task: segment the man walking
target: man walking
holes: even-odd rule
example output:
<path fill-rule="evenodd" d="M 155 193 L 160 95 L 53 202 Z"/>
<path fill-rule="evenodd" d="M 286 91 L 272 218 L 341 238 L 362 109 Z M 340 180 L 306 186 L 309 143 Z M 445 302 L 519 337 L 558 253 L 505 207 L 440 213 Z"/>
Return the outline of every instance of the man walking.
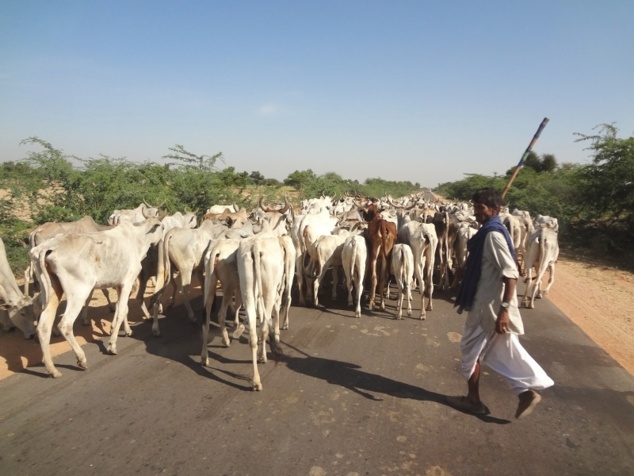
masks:
<path fill-rule="evenodd" d="M 518 308 L 516 285 L 519 274 L 516 265 L 513 245 L 508 232 L 498 216 L 503 202 L 501 195 L 496 189 L 489 188 L 476 191 L 473 196 L 475 218 L 482 226 L 468 244 L 469 254 L 464 278 L 455 303 L 459 313 L 468 310 L 463 336 L 460 343 L 461 353 L 461 372 L 468 384 L 468 396 L 448 397 L 448 403 L 460 410 L 479 415 L 488 414 L 488 409 L 480 399 L 479 384 L 481 364 L 485 364 L 501 376 L 519 400 L 515 417 L 519 419 L 530 414 L 542 398 L 537 391 L 554 385 L 553 381 L 520 344 L 518 336 L 524 333 L 523 324 Z"/>

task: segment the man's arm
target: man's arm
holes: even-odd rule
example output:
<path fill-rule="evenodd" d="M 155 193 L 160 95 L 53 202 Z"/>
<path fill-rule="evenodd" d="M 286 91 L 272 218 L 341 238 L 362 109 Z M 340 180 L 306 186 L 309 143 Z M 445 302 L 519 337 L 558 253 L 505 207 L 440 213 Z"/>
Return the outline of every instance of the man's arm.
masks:
<path fill-rule="evenodd" d="M 509 332 L 510 330 L 509 308 L 500 306 L 500 310 L 498 311 L 496 323 L 496 332 L 500 334 Z M 504 289 L 503 302 L 510 303 L 516 291 L 517 279 L 503 276 Z"/>

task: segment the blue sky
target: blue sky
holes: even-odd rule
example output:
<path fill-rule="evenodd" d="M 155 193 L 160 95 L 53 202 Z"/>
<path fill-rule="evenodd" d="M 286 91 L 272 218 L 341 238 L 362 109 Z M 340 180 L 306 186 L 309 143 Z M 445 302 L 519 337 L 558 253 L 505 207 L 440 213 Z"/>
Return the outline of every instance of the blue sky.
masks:
<path fill-rule="evenodd" d="M 582 0 L 518 1 L 377 1 L 373 0 L 301 1 L 146 1 L 4 0 L 0 2 L 0 161 L 20 160 L 37 147 L 19 144 L 26 137 L 37 136 L 68 154 L 86 158 L 102 155 L 140 162 L 159 161 L 176 143 L 197 154 L 223 153 L 226 166 L 282 180 L 295 170 L 311 169 L 318 175 L 331 172 L 362 181 L 371 177 L 416 182 L 429 187 L 463 178 L 465 173 L 502 174 L 517 163 L 544 116 L 551 119 L 534 148 L 536 154 L 553 153 L 559 162 L 588 163 L 589 153 L 573 133 L 593 134 L 596 125 L 614 122 L 623 138 L 634 134 L 634 2 Z"/>

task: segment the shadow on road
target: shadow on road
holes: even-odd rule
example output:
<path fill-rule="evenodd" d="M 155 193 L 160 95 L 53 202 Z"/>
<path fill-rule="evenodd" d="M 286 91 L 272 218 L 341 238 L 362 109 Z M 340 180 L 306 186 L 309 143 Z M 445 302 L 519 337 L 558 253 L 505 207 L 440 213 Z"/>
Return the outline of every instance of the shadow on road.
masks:
<path fill-rule="evenodd" d="M 368 399 L 376 401 L 384 401 L 381 397 L 375 394 L 384 394 L 399 398 L 407 398 L 416 400 L 433 402 L 448 406 L 453 409 L 459 411 L 446 402 L 447 396 L 382 376 L 363 371 L 359 365 L 351 363 L 311 356 L 299 349 L 287 343 L 282 343 L 287 347 L 302 355 L 304 357 L 296 357 L 285 354 L 278 359 L 287 365 L 289 369 L 312 377 L 324 380 L 331 384 L 343 387 Z M 493 417 L 489 415 L 472 415 L 487 423 L 508 424 L 510 421 Z"/>

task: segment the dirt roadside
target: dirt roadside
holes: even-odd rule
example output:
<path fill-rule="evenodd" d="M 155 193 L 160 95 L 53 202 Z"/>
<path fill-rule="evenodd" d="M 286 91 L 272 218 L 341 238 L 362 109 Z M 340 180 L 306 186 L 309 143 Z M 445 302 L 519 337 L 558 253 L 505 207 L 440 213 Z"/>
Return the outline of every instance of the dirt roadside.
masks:
<path fill-rule="evenodd" d="M 632 321 L 632 311 L 634 307 L 634 294 L 632 288 L 634 281 L 634 273 L 627 272 L 595 263 L 591 261 L 574 259 L 564 256 L 559 259 L 556 268 L 554 285 L 550 293 L 545 299 L 549 299 L 573 322 L 629 372 L 634 375 L 634 325 Z M 34 341 L 25 341 L 19 333 L 0 331 L 0 380 L 29 366 L 38 365 L 41 361 L 41 349 Z M 79 344 L 83 345 L 87 342 L 94 342 L 108 336 L 112 316 L 101 293 L 96 292 L 91 305 L 92 327 L 82 325 L 80 318 L 75 326 L 75 331 Z M 54 356 L 70 350 L 70 346 L 64 341 L 57 340 L 50 345 Z M 540 303 L 538 299 L 535 310 L 522 310 L 524 319 L 530 319 L 530 313 L 539 312 Z M 131 302 L 131 315 L 140 315 L 140 310 L 135 303 Z M 518 286 L 520 292 L 524 291 L 524 286 L 521 282 Z"/>
<path fill-rule="evenodd" d="M 634 376 L 634 326 L 632 315 L 634 308 L 634 294 L 631 289 L 634 284 L 634 273 L 599 264 L 590 260 L 580 260 L 560 256 L 555 273 L 555 281 L 548 298 L 572 321 L 577 325 L 595 342 Z M 539 302 L 536 302 L 536 310 L 539 310 Z M 523 314 L 533 311 L 525 310 Z"/>

